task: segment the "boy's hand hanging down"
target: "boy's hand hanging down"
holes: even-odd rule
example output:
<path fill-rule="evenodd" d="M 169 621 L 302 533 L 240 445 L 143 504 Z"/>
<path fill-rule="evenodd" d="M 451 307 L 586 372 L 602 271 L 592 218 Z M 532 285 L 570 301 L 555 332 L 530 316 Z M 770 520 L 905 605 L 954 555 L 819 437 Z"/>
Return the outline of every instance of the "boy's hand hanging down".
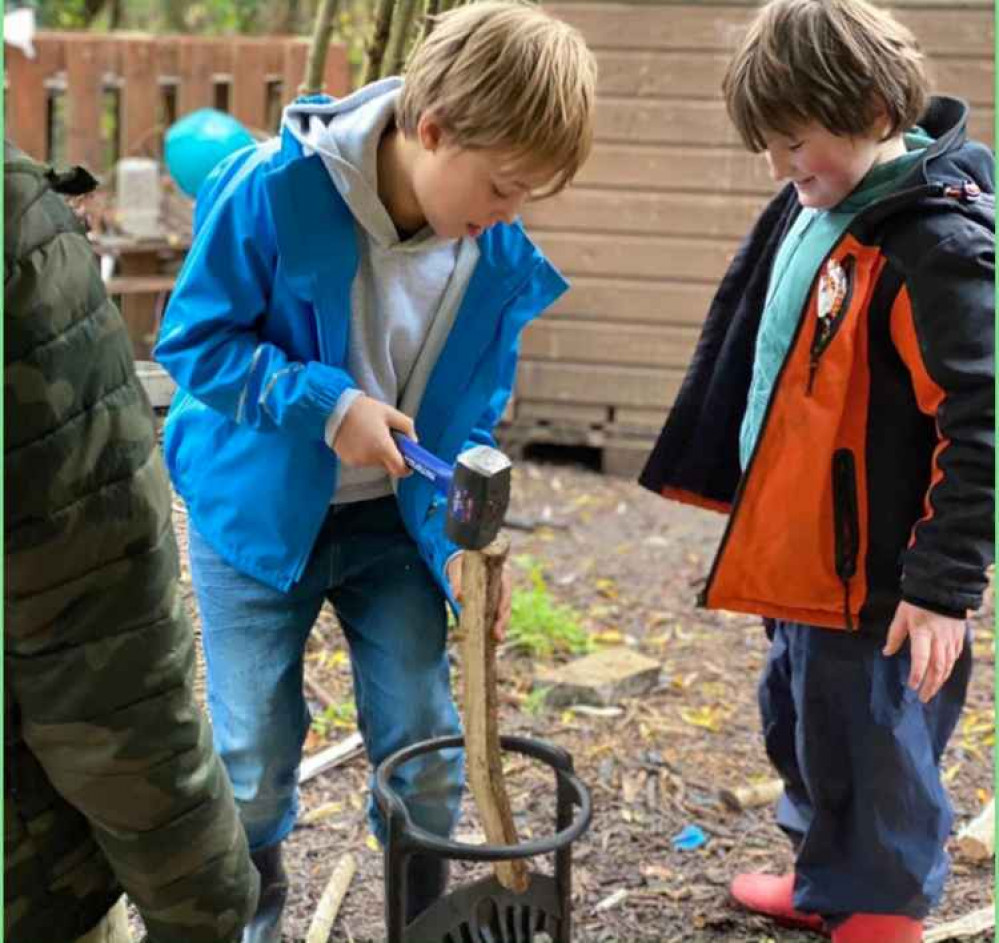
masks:
<path fill-rule="evenodd" d="M 413 420 L 403 413 L 369 396 L 361 395 L 351 404 L 344 417 L 333 443 L 333 450 L 346 465 L 362 467 L 381 467 L 393 477 L 400 478 L 408 476 L 411 472 L 391 436 L 391 430 L 399 431 L 415 441 L 416 435 Z"/>
<path fill-rule="evenodd" d="M 498 643 L 504 640 L 510 617 L 512 600 L 512 580 L 508 561 L 504 563 L 501 578 L 501 584 L 500 597 L 496 620 L 493 629 L 495 639 Z M 449 561 L 446 568 L 446 574 L 456 599 L 460 602 L 462 598 L 462 567 L 463 555 L 459 554 Z"/>
<path fill-rule="evenodd" d="M 949 676 L 963 649 L 966 627 L 964 620 L 956 619 L 926 610 L 903 601 L 899 605 L 889 630 L 883 654 L 890 657 L 898 652 L 907 636 L 910 641 L 911 665 L 908 687 L 919 691 L 920 700 L 925 703 L 935 696 Z"/>

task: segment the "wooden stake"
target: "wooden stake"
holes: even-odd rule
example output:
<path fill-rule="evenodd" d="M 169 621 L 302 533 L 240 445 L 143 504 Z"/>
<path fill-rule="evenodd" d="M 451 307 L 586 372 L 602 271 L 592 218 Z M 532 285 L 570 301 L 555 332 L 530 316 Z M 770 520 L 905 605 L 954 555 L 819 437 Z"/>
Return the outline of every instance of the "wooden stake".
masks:
<path fill-rule="evenodd" d="M 991 860 L 993 856 L 995 843 L 995 814 L 993 797 L 974 820 L 961 830 L 957 838 L 957 848 L 961 858 L 977 861 Z"/>
<path fill-rule="evenodd" d="M 356 860 L 352 854 L 348 853 L 340 858 L 323 892 L 306 936 L 306 943 L 327 943 L 340 907 L 349 885 L 356 870 Z"/>
<path fill-rule="evenodd" d="M 468 777 L 487 839 L 492 844 L 516 845 L 518 841 L 509 801 L 504 784 L 498 730 L 495 656 L 496 640 L 493 632 L 499 601 L 503 568 L 509 548 L 508 539 L 500 537 L 482 551 L 466 551 L 462 564 L 462 594 L 463 604 L 460 625 L 463 635 L 464 711 L 466 758 Z M 525 860 L 495 863 L 496 878 L 505 887 L 518 893 L 525 892 L 529 884 L 528 871 Z"/>
<path fill-rule="evenodd" d="M 719 789 L 719 797 L 724 805 L 733 811 L 742 811 L 746 809 L 766 805 L 777 800 L 783 791 L 783 782 L 779 779 L 764 782 L 744 785 L 733 789 Z"/>

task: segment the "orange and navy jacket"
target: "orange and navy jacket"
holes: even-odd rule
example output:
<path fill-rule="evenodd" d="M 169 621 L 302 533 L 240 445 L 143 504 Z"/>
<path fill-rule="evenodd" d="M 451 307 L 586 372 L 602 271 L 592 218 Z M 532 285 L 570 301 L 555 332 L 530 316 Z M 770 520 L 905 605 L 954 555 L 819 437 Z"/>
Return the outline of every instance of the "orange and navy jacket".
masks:
<path fill-rule="evenodd" d="M 921 124 L 935 139 L 920 163 L 892 194 L 861 210 L 820 268 L 773 391 L 755 448 L 744 472 L 739 465 L 739 437 L 769 274 L 778 245 L 801 208 L 792 185 L 771 201 L 738 251 L 713 300 L 692 363 L 639 482 L 664 497 L 729 512 L 729 523 L 699 601 L 703 606 L 839 629 L 884 633 L 900 600 L 958 618 L 979 607 L 993 553 L 994 491 L 994 157 L 986 147 L 966 140 L 967 107 L 954 99 L 934 98 Z M 819 301 L 818 281 L 832 268 L 843 284 L 833 303 Z"/>

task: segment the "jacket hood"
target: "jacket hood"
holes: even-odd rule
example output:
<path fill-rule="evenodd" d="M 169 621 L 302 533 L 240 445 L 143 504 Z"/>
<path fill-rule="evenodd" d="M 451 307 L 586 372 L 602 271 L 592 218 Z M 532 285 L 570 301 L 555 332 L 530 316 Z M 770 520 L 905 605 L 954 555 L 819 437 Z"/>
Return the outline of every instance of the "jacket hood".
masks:
<path fill-rule="evenodd" d="M 395 121 L 395 106 L 403 83 L 400 78 L 392 77 L 373 83 L 342 99 L 335 100 L 325 96 L 310 96 L 299 99 L 283 111 L 282 130 L 294 136 L 306 154 L 319 154 L 332 180 L 360 226 L 377 245 L 403 252 L 422 252 L 443 243 L 428 226 L 409 239 L 401 240 L 395 225 L 378 194 L 378 146 L 385 132 Z"/>

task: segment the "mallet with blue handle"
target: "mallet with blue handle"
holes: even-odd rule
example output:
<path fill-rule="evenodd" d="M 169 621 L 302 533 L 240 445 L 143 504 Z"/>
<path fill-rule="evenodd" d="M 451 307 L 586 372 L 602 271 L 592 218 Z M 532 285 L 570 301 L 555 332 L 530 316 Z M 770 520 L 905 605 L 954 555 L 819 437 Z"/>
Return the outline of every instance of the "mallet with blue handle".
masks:
<path fill-rule="evenodd" d="M 407 465 L 434 484 L 438 491 L 446 497 L 446 534 L 458 547 L 476 551 L 487 546 L 499 533 L 509 503 L 512 465 L 509 459 L 497 449 L 481 444 L 460 453 L 453 467 L 400 433 L 393 433 L 393 437 Z"/>

